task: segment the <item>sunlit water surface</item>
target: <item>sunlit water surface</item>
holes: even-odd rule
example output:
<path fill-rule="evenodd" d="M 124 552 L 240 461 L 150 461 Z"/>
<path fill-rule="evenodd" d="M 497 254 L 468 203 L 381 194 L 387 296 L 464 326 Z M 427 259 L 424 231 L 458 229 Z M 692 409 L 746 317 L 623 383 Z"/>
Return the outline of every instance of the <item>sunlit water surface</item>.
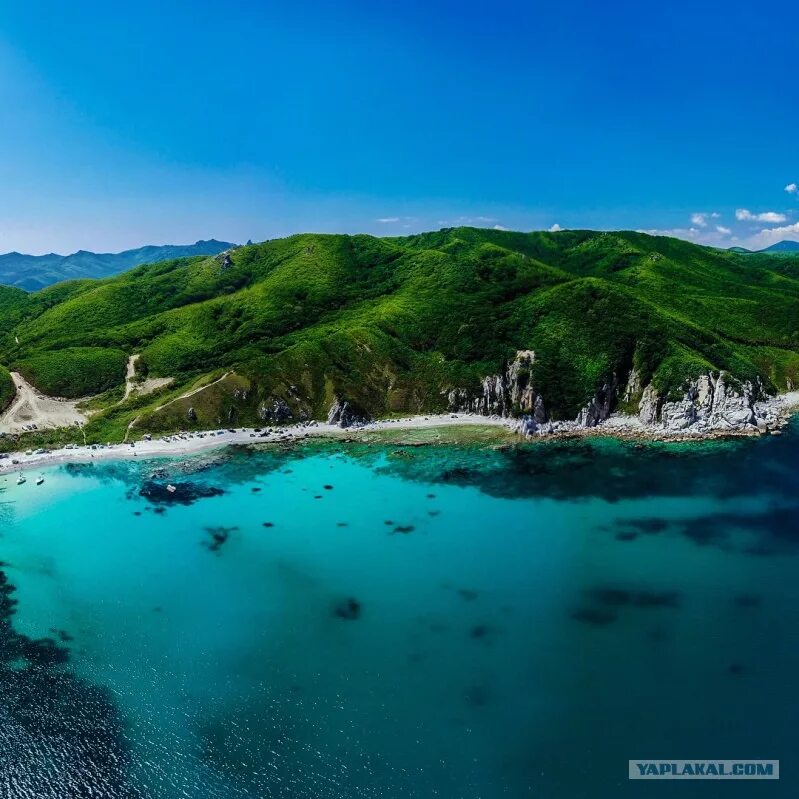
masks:
<path fill-rule="evenodd" d="M 514 449 L 322 445 L 284 452 L 230 452 L 214 459 L 150 464 L 127 462 L 52 468 L 42 486 L 1 478 L 2 570 L 0 636 L 0 797 L 227 798 L 239 797 L 456 797 L 795 796 L 799 655 L 799 476 L 796 423 L 786 435 L 753 441 L 685 446 L 644 446 L 607 441 L 540 444 Z M 781 758 L 783 778 L 778 784 L 629 783 L 629 758 Z"/>

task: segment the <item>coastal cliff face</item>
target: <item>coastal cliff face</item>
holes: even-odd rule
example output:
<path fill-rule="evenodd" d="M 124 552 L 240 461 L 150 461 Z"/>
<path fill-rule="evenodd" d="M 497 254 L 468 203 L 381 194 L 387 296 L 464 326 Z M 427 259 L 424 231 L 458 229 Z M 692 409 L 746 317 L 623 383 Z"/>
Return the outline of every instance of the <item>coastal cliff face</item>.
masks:
<path fill-rule="evenodd" d="M 521 350 L 501 373 L 485 377 L 477 390 L 450 388 L 445 391 L 450 410 L 492 416 L 518 418 L 518 431 L 525 437 L 597 427 L 613 418 L 617 426 L 641 429 L 658 434 L 764 431 L 778 422 L 778 413 L 759 383 L 733 381 L 726 373 L 708 373 L 686 381 L 682 397 L 675 399 L 661 396 L 652 384 L 642 385 L 640 374 L 633 368 L 622 385 L 613 373 L 572 420 L 551 420 L 547 411 L 545 398 L 537 392 L 532 382 L 532 367 L 537 356 L 532 350 Z M 615 413 L 620 402 L 628 406 L 637 399 L 638 403 L 638 416 Z"/>
<path fill-rule="evenodd" d="M 342 428 L 359 427 L 369 422 L 372 418 L 366 412 L 355 404 L 347 400 L 337 396 L 328 411 L 327 424 L 336 425 Z"/>
<path fill-rule="evenodd" d="M 511 416 L 528 413 L 538 414 L 543 422 L 545 415 L 542 398 L 534 391 L 531 380 L 531 371 L 535 358 L 535 352 L 528 350 L 522 350 L 517 353 L 516 357 L 501 374 L 490 375 L 484 378 L 479 388 L 475 392 L 462 388 L 445 389 L 449 410 L 486 415 Z"/>
<path fill-rule="evenodd" d="M 688 387 L 681 399 L 674 401 L 662 401 L 653 387 L 648 385 L 639 405 L 639 419 L 643 424 L 657 426 L 669 432 L 675 432 L 691 428 L 698 432 L 711 431 L 740 430 L 748 427 L 763 429 L 776 422 L 776 416 L 765 397 L 762 387 L 749 382 L 736 384 L 730 380 L 729 376 L 722 372 L 717 375 L 709 373 L 689 382 Z"/>

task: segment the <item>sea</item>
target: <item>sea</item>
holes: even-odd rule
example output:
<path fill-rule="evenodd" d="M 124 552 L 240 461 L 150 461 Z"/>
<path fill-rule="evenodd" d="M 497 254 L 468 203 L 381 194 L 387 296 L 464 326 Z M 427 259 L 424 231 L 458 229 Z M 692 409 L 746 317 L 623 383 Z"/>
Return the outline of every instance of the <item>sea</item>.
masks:
<path fill-rule="evenodd" d="M 16 473 L 0 478 L 0 793 L 1 799 L 234 799 L 276 797 L 586 798 L 795 796 L 799 794 L 799 423 L 795 419 L 781 436 L 687 444 L 639 443 L 596 438 L 505 446 L 308 443 L 287 448 L 238 448 L 193 458 L 55 465 L 17 485 Z M 628 780 L 629 760 L 780 759 L 780 780 Z"/>

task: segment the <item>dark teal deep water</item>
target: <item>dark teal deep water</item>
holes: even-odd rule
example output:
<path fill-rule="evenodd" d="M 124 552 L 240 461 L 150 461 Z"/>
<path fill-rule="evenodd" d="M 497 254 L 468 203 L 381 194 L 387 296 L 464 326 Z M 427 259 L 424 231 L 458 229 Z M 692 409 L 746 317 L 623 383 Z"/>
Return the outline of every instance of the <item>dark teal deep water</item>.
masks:
<path fill-rule="evenodd" d="M 785 435 L 744 442 L 649 446 L 603 441 L 542 444 L 509 450 L 323 446 L 282 453 L 234 452 L 213 460 L 160 464 L 121 463 L 50 469 L 43 486 L 0 481 L 0 612 L 0 797 L 207 799 L 243 797 L 633 797 L 795 796 L 799 710 L 799 426 Z M 784 777 L 779 783 L 628 783 L 629 758 L 780 758 Z M 168 481 L 180 485 L 175 496 L 163 490 Z"/>

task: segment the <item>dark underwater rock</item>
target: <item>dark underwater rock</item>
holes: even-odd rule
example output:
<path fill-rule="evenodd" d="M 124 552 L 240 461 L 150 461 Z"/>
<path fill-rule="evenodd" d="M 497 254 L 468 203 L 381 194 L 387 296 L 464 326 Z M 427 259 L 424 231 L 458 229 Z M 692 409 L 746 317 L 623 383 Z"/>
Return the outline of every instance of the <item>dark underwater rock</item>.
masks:
<path fill-rule="evenodd" d="M 393 533 L 406 534 L 411 532 L 415 529 L 413 525 L 398 525 L 394 527 Z"/>
<path fill-rule="evenodd" d="M 209 551 L 218 552 L 224 544 L 228 541 L 230 534 L 238 529 L 238 527 L 208 527 L 204 529 L 210 538 L 205 544 Z"/>
<path fill-rule="evenodd" d="M 597 626 L 601 626 L 609 624 L 616 620 L 617 616 L 614 612 L 608 610 L 591 608 L 582 608 L 574 611 L 570 614 L 572 619 L 585 623 Z"/>
<path fill-rule="evenodd" d="M 141 488 L 138 494 L 154 504 L 165 505 L 189 505 L 201 499 L 223 495 L 226 491 L 217 487 L 194 482 L 180 482 L 171 484 L 175 491 L 169 491 L 168 484 L 164 484 L 148 479 Z"/>
<path fill-rule="evenodd" d="M 680 600 L 680 594 L 675 591 L 653 591 L 646 589 L 633 590 L 614 587 L 598 587 L 590 589 L 585 592 L 586 596 L 596 604 L 615 608 L 629 606 L 641 608 L 676 607 Z"/>
<path fill-rule="evenodd" d="M 338 618 L 346 620 L 357 620 L 361 614 L 361 603 L 354 598 L 350 597 L 336 604 L 333 610 L 333 615 Z"/>

